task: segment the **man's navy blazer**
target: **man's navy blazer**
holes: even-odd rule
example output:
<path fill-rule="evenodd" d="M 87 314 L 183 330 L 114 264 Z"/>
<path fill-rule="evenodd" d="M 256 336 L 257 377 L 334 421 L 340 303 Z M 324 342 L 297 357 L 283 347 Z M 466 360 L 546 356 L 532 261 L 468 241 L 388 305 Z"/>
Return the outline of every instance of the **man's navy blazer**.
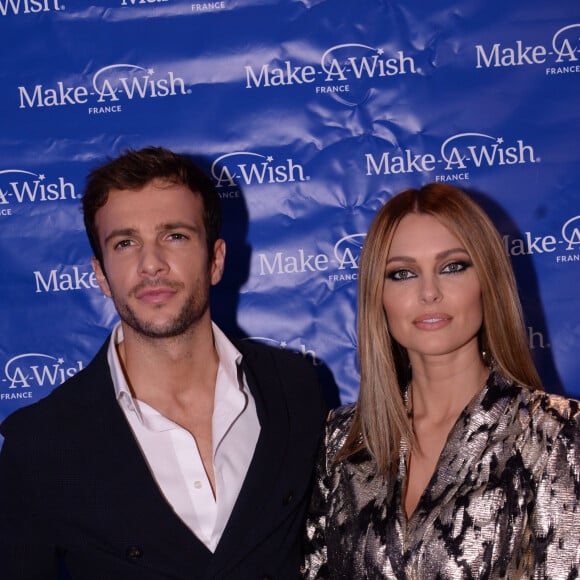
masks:
<path fill-rule="evenodd" d="M 5 438 L 0 458 L 0 579 L 5 580 L 47 580 L 63 576 L 75 580 L 295 579 L 298 575 L 305 512 L 309 498 L 313 467 L 324 418 L 324 406 L 314 369 L 301 355 L 244 341 L 235 343 L 243 356 L 244 371 L 256 404 L 261 431 L 248 473 L 222 537 L 213 555 L 172 510 L 157 486 L 115 396 L 107 360 L 108 340 L 87 368 L 76 375 L 39 402 L 19 410 L 6 419 L 0 429 Z"/>

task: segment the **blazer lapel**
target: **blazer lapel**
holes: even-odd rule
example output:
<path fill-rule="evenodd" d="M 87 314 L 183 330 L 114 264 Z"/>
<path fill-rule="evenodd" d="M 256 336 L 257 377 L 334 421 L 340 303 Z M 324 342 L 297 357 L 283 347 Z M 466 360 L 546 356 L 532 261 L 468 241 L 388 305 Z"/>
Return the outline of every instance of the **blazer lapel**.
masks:
<path fill-rule="evenodd" d="M 279 386 L 280 380 L 274 359 L 269 352 L 261 354 L 242 344 L 235 343 L 244 354 L 243 369 L 251 392 L 255 400 L 261 430 L 252 461 L 234 508 L 215 553 L 213 572 L 226 566 L 231 566 L 259 543 L 268 535 L 276 524 L 277 514 L 265 506 L 269 499 L 278 492 L 281 513 L 284 498 L 291 490 L 281 490 L 280 485 L 285 478 L 285 463 L 286 450 L 289 443 L 289 417 L 287 403 L 283 391 Z"/>
<path fill-rule="evenodd" d="M 204 569 L 203 562 L 209 562 L 212 554 L 175 513 L 163 495 L 153 477 L 136 440 L 116 400 L 107 362 L 105 345 L 87 370 L 86 385 L 79 385 L 79 395 L 88 406 L 88 412 L 82 416 L 84 439 L 81 444 L 91 459 L 89 471 L 86 475 L 94 480 L 92 484 L 98 491 L 102 505 L 98 518 L 105 531 L 109 526 L 114 532 L 113 536 L 122 540 L 114 549 L 123 550 L 122 541 L 126 541 L 126 550 L 137 548 L 142 554 L 141 560 L 134 562 L 152 569 L 158 569 L 163 577 L 179 577 Z"/>
<path fill-rule="evenodd" d="M 492 372 L 485 387 L 468 405 L 463 411 L 452 428 L 433 475 L 419 502 L 416 510 L 408 523 L 411 534 L 427 520 L 434 521 L 440 514 L 445 505 L 452 504 L 451 499 L 457 495 L 457 490 L 462 486 L 472 486 L 477 476 L 482 470 L 482 458 L 494 441 L 501 440 L 514 431 L 508 427 L 512 416 L 506 412 L 518 388 L 508 384 L 504 385 L 496 385 L 496 375 Z"/>

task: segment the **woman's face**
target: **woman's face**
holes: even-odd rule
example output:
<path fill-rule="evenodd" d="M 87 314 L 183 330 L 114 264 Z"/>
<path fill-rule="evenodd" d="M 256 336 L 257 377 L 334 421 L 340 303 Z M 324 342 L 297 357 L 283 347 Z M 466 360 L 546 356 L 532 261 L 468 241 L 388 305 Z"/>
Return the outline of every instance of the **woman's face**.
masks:
<path fill-rule="evenodd" d="M 477 336 L 483 318 L 480 281 L 468 252 L 454 235 L 436 219 L 430 215 L 412 213 L 403 218 L 395 231 L 387 260 L 383 293 L 383 303 L 390 332 L 397 342 L 407 349 L 411 360 L 417 356 L 440 356 L 468 349 L 478 349 Z"/>

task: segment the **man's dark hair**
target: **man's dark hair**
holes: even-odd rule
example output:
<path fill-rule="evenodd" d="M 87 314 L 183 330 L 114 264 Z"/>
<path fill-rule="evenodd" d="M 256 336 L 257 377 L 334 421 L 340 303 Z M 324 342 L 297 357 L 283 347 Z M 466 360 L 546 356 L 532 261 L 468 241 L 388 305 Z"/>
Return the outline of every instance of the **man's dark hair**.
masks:
<path fill-rule="evenodd" d="M 106 204 L 111 189 L 134 190 L 142 188 L 154 179 L 162 179 L 188 187 L 193 193 L 201 196 L 204 209 L 204 222 L 209 259 L 213 258 L 213 247 L 220 234 L 222 216 L 219 196 L 211 179 L 188 157 L 160 147 L 148 147 L 138 150 L 128 150 L 120 156 L 96 168 L 88 175 L 82 205 L 85 227 L 94 255 L 103 267 L 103 255 L 99 242 L 95 224 L 95 217 L 98 210 Z"/>

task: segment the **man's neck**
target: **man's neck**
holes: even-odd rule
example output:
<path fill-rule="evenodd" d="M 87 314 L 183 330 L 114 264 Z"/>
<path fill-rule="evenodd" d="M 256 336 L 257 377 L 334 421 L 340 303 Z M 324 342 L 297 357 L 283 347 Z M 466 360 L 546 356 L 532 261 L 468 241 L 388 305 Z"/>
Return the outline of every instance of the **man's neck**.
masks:
<path fill-rule="evenodd" d="M 178 337 L 163 339 L 153 339 L 136 334 L 130 329 L 123 328 L 125 338 L 117 347 L 129 387 L 134 397 L 156 410 L 165 417 L 189 432 L 195 440 L 206 473 L 215 498 L 216 489 L 213 460 L 213 416 L 216 382 L 219 363 L 219 358 L 214 342 L 211 322 L 207 316 L 207 322 Z"/>
<path fill-rule="evenodd" d="M 214 389 L 219 359 L 214 343 L 211 321 L 208 317 L 180 336 L 167 338 L 151 338 L 138 334 L 132 329 L 123 324 L 123 341 L 116 347 L 130 388 L 134 396 L 142 400 L 156 400 L 160 398 L 178 398 L 187 397 L 193 394 Z"/>

